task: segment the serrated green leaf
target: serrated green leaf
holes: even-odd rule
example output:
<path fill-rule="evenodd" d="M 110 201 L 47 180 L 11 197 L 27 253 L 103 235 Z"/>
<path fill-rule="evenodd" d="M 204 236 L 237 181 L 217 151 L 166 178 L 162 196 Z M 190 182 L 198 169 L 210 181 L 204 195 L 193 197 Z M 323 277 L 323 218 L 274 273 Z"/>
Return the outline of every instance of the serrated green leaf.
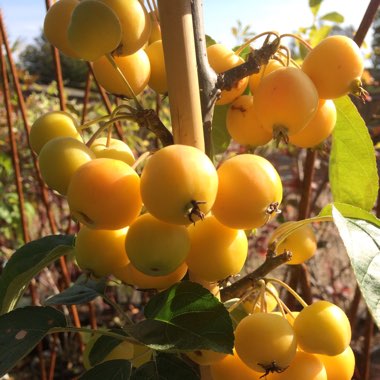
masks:
<path fill-rule="evenodd" d="M 0 277 L 0 305 L 1 303 L 0 313 L 3 314 L 13 309 L 23 294 L 27 286 L 33 277 L 37 274 L 44 268 L 73 249 L 74 240 L 74 236 L 70 235 L 52 235 L 28 243 L 17 250 L 11 257 L 4 269 Z"/>
<path fill-rule="evenodd" d="M 344 21 L 344 16 L 337 12 L 331 12 L 324 15 L 319 18 L 320 20 L 329 21 L 337 23 L 343 23 Z"/>
<path fill-rule="evenodd" d="M 88 278 L 80 277 L 77 282 L 70 287 L 66 289 L 60 293 L 49 298 L 43 303 L 46 305 L 74 305 L 83 304 L 91 301 L 97 297 L 103 296 L 106 288 L 107 280 L 105 279 L 97 280 L 93 280 Z"/>
<path fill-rule="evenodd" d="M 188 281 L 183 281 L 160 293 L 153 297 L 146 306 L 144 312 L 147 319 L 132 326 L 127 326 L 126 331 L 140 342 L 156 350 L 185 351 L 201 349 L 209 349 L 217 352 L 232 353 L 234 341 L 232 322 L 228 312 L 220 301 L 199 284 Z"/>
<path fill-rule="evenodd" d="M 8 371 L 12 369 L 14 365 L 31 351 L 52 328 L 68 326 L 64 315 L 56 309 L 49 307 L 28 306 L 23 308 L 16 309 L 0 316 L 0 376 L 5 375 Z"/>
<path fill-rule="evenodd" d="M 131 363 L 127 360 L 118 359 L 114 360 L 110 360 L 97 365 L 86 372 L 79 378 L 82 380 L 129 380 L 131 375 Z"/>
<path fill-rule="evenodd" d="M 337 110 L 337 120 L 332 139 L 332 148 L 330 156 L 329 169 L 329 178 L 334 202 L 349 204 L 368 211 L 372 210 L 378 195 L 378 176 L 375 153 L 374 147 L 367 128 L 364 122 L 356 108 L 348 96 L 334 100 Z"/>
<path fill-rule="evenodd" d="M 230 136 L 226 127 L 226 117 L 229 105 L 224 105 L 220 106 L 215 106 L 215 108 L 212 123 L 212 131 L 213 153 L 216 154 L 220 154 L 226 151 L 229 145 L 231 140 L 231 136 Z"/>
<path fill-rule="evenodd" d="M 348 254 L 362 294 L 373 317 L 378 327 L 380 327 L 380 228 L 363 220 L 344 218 L 335 207 L 333 210 L 333 217 Z"/>
<path fill-rule="evenodd" d="M 334 203 L 325 206 L 318 215 L 321 216 L 332 216 L 332 211 L 334 206 L 345 218 L 359 219 L 364 220 L 376 226 L 380 227 L 380 220 L 373 214 L 369 212 L 354 206 L 346 204 L 340 203 Z"/>
<path fill-rule="evenodd" d="M 177 379 L 186 380 L 199 380 L 200 378 L 197 372 L 184 361 L 174 355 L 160 353 L 157 356 L 155 362 L 152 361 L 147 363 L 135 370 L 131 377 L 131 380 L 179 380 Z"/>

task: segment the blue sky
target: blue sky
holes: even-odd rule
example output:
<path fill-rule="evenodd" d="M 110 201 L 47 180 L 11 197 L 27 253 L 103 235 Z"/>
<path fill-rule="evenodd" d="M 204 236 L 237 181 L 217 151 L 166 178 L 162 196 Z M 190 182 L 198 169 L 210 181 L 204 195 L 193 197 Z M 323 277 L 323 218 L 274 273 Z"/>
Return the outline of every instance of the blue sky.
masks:
<path fill-rule="evenodd" d="M 312 16 L 308 6 L 308 0 L 266 0 L 262 1 L 248 0 L 204 0 L 204 14 L 206 33 L 210 35 L 216 40 L 225 44 L 230 47 L 234 46 L 235 41 L 231 33 L 231 27 L 236 25 L 238 20 L 242 21 L 243 25 L 251 25 L 251 29 L 257 33 L 270 30 L 275 30 L 281 33 L 296 31 L 298 27 L 311 25 Z M 45 10 L 45 0 L 0 0 L 0 4 L 7 29 L 10 43 L 19 38 L 26 44 L 32 42 L 34 37 L 38 36 L 42 27 Z M 320 14 L 336 11 L 342 14 L 345 18 L 344 25 L 351 25 L 357 29 L 368 5 L 370 0 L 324 0 L 321 7 Z M 371 29 L 366 40 L 368 43 L 372 34 Z"/>

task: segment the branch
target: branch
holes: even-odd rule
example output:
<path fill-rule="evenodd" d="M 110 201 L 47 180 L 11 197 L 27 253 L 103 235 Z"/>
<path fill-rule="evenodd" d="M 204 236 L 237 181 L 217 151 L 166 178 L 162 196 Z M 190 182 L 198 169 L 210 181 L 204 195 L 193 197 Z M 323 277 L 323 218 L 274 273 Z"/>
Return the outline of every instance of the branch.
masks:
<path fill-rule="evenodd" d="M 247 58 L 246 62 L 227 71 L 218 75 L 218 79 L 216 87 L 221 90 L 229 90 L 233 88 L 238 81 L 245 77 L 259 72 L 261 66 L 268 63 L 269 59 L 275 54 L 278 49 L 280 45 L 280 38 L 275 38 L 271 43 L 264 42 L 263 46 L 259 49 L 253 49 L 249 54 Z"/>
<path fill-rule="evenodd" d="M 203 125 L 205 141 L 205 151 L 212 158 L 212 141 L 211 137 L 212 125 L 215 104 L 222 90 L 230 90 L 240 80 L 245 77 L 258 72 L 263 64 L 267 64 L 272 55 L 274 55 L 278 48 L 281 40 L 277 38 L 270 43 L 265 42 L 260 49 L 254 50 L 249 54 L 246 62 L 223 73 L 216 74 L 208 62 L 206 41 L 203 18 L 203 4 L 202 0 L 191 0 L 191 9 L 193 21 L 194 40 L 198 70 L 198 79 L 199 83 Z"/>
<path fill-rule="evenodd" d="M 212 157 L 212 148 L 211 133 L 213 116 L 215 103 L 221 92 L 216 86 L 218 78 L 216 73 L 211 67 L 208 62 L 206 40 L 204 29 L 203 14 L 203 4 L 202 0 L 191 0 L 191 9 L 193 21 L 193 26 L 195 47 L 198 70 L 198 79 L 199 83 L 202 117 L 205 141 L 205 150 L 208 155 Z"/>
<path fill-rule="evenodd" d="M 268 250 L 267 256 L 265 261 L 255 270 L 226 288 L 221 289 L 221 300 L 224 301 L 228 300 L 232 298 L 239 298 L 250 288 L 254 286 L 256 282 L 264 277 L 273 270 L 279 266 L 287 262 L 291 259 L 291 252 L 287 251 L 281 254 L 276 256 L 273 251 Z"/>
<path fill-rule="evenodd" d="M 156 112 L 152 109 L 144 109 L 137 112 L 135 116 L 135 120 L 140 127 L 146 128 L 155 134 L 161 142 L 163 146 L 166 146 L 174 144 L 173 136 L 171 133 L 162 122 Z"/>

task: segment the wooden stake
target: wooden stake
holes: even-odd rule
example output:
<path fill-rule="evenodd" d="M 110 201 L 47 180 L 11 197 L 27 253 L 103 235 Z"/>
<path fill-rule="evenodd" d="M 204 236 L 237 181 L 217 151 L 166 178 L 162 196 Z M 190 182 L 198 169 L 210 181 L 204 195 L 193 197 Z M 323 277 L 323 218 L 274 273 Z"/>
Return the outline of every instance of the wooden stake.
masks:
<path fill-rule="evenodd" d="M 175 144 L 183 144 L 196 147 L 204 151 L 204 141 L 201 108 L 198 80 L 197 67 L 197 62 L 195 52 L 193 28 L 191 9 L 191 0 L 159 0 L 158 3 L 162 33 L 162 38 L 164 51 L 167 76 L 171 118 L 174 140 Z"/>

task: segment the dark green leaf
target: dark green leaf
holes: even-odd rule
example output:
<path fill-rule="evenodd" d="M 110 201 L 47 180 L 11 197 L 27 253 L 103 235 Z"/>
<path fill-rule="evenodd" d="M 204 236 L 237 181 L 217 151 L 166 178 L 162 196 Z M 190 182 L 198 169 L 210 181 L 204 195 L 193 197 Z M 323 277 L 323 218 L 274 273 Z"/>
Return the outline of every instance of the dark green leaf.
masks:
<path fill-rule="evenodd" d="M 338 203 L 334 203 L 328 205 L 323 208 L 319 214 L 319 216 L 333 216 L 332 211 L 334 206 L 345 218 L 359 219 L 364 220 L 375 225 L 376 226 L 380 227 L 380 220 L 373 214 L 369 212 L 354 206 L 346 204 Z"/>
<path fill-rule="evenodd" d="M 104 362 L 92 368 L 83 374 L 80 378 L 82 380 L 129 380 L 131 375 L 131 363 L 127 360 L 118 359 Z"/>
<path fill-rule="evenodd" d="M 51 235 L 28 243 L 16 250 L 5 267 L 0 277 L 0 302 L 1 306 L 0 311 L 1 315 L 13 309 L 24 292 L 31 279 L 45 267 L 72 250 L 74 242 L 74 236 L 70 235 Z"/>
<path fill-rule="evenodd" d="M 378 194 L 378 177 L 374 147 L 366 126 L 356 108 L 348 96 L 334 100 L 337 110 L 337 122 L 333 133 L 332 148 L 330 158 L 329 171 L 330 183 L 333 196 L 334 202 L 345 203 L 361 208 L 367 211 L 372 210 Z"/>
<path fill-rule="evenodd" d="M 46 305 L 74 305 L 83 304 L 91 301 L 99 296 L 103 296 L 105 291 L 106 285 L 106 279 L 96 280 L 89 279 L 86 275 L 78 279 L 78 281 L 71 286 L 60 293 L 49 298 L 43 303 Z"/>
<path fill-rule="evenodd" d="M 89 363 L 93 366 L 100 362 L 117 346 L 122 342 L 121 340 L 116 338 L 104 335 L 100 335 L 96 340 L 94 344 L 89 353 Z M 112 331 L 121 335 L 127 335 L 124 331 L 120 329 L 115 329 L 110 331 Z M 101 334 L 101 331 L 98 333 Z"/>
<path fill-rule="evenodd" d="M 363 220 L 349 219 L 342 216 L 337 209 L 333 208 L 333 214 L 334 220 L 347 251 L 361 291 L 371 313 L 378 327 L 380 327 L 380 228 Z"/>
<path fill-rule="evenodd" d="M 28 306 L 28 307 L 16 309 L 0 316 L 0 376 L 6 374 L 13 366 L 33 349 L 52 328 L 61 327 L 66 327 L 67 325 L 65 317 L 62 313 L 51 307 L 46 307 Z"/>
<path fill-rule="evenodd" d="M 179 380 L 177 379 L 186 380 L 199 380 L 200 378 L 197 372 L 184 361 L 174 355 L 166 354 L 160 353 L 162 354 L 157 355 L 155 362 L 152 361 L 147 363 L 135 370 L 135 371 L 132 375 L 131 380 Z"/>
<path fill-rule="evenodd" d="M 329 21 L 337 23 L 343 23 L 344 21 L 344 16 L 337 12 L 330 12 L 320 17 L 320 20 Z"/>
<path fill-rule="evenodd" d="M 153 297 L 145 308 L 145 315 L 147 319 L 137 324 L 126 328 L 129 333 L 138 340 L 154 349 L 161 350 L 185 350 L 208 349 L 218 352 L 231 353 L 234 341 L 232 322 L 228 312 L 220 301 L 199 284 L 187 281 L 183 281 L 160 293 Z"/>
<path fill-rule="evenodd" d="M 219 154 L 225 152 L 229 145 L 231 140 L 231 138 L 226 127 L 226 117 L 229 105 L 225 105 L 221 106 L 215 106 L 212 124 L 212 136 L 213 148 L 214 154 Z"/>

